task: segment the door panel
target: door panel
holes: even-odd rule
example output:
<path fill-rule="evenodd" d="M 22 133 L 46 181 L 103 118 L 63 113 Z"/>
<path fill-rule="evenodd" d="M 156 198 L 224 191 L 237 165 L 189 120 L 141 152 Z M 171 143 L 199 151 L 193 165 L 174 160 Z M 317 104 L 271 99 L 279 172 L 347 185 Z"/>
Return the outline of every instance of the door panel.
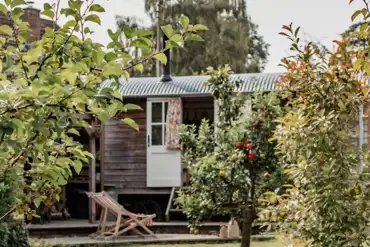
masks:
<path fill-rule="evenodd" d="M 181 151 L 177 150 L 167 150 L 165 137 L 166 135 L 166 118 L 168 106 L 168 99 L 148 99 L 147 102 L 147 165 L 147 187 L 176 187 L 181 186 Z"/>

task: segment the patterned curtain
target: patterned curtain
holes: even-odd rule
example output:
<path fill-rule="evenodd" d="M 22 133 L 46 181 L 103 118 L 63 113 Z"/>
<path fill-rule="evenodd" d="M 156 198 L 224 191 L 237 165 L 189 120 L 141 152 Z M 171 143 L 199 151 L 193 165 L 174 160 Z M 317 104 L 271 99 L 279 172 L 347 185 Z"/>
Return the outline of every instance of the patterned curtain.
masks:
<path fill-rule="evenodd" d="M 167 118 L 166 139 L 166 143 L 167 149 L 172 150 L 180 150 L 181 148 L 179 137 L 179 128 L 182 123 L 182 103 L 181 98 L 174 98 L 169 100 L 168 105 Z"/>

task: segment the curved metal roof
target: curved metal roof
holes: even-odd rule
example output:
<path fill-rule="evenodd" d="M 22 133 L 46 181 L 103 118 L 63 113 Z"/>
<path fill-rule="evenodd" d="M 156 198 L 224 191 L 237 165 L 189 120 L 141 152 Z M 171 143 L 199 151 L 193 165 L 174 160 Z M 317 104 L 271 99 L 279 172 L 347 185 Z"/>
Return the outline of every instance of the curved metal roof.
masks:
<path fill-rule="evenodd" d="M 131 78 L 127 82 L 123 77 L 119 82 L 119 90 L 124 97 L 144 97 L 153 96 L 157 97 L 164 96 L 180 96 L 203 95 L 209 95 L 210 91 L 205 83 L 209 77 L 207 76 L 173 76 L 171 82 L 162 82 L 160 77 L 141 77 Z M 253 73 L 249 74 L 232 74 L 230 78 L 242 80 L 242 84 L 237 91 L 242 92 L 269 91 L 279 90 L 275 82 L 279 79 L 280 73 Z M 113 80 L 108 80 L 102 83 L 102 88 L 112 87 Z"/>

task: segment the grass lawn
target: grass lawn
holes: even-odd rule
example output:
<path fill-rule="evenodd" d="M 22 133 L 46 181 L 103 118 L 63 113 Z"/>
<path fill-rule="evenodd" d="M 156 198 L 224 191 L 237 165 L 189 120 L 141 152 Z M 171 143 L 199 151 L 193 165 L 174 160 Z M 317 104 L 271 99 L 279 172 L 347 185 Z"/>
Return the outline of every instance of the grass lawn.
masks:
<path fill-rule="evenodd" d="M 238 247 L 241 245 L 238 243 L 234 243 L 232 244 L 175 244 L 155 245 L 145 245 L 145 247 L 170 247 L 168 246 L 175 247 Z M 258 241 L 252 243 L 252 247 L 286 247 L 286 245 L 284 245 L 276 241 Z M 131 247 L 138 247 L 138 245 L 134 246 Z"/>

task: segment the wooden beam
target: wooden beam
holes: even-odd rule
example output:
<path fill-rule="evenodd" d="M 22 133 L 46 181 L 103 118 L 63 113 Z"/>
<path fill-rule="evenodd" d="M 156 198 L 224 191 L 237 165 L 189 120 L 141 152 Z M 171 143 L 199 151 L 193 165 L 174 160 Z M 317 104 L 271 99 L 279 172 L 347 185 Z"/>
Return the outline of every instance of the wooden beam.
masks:
<path fill-rule="evenodd" d="M 94 159 L 89 159 L 89 192 L 96 192 L 96 140 L 95 135 L 89 135 L 89 152 L 93 155 Z M 90 198 L 89 201 L 89 219 L 90 223 L 94 223 L 96 219 L 96 208 L 95 201 Z M 94 122 L 92 124 L 93 128 L 96 123 L 96 121 L 92 121 Z"/>
<path fill-rule="evenodd" d="M 101 125 L 100 130 L 100 181 L 101 191 L 105 190 L 104 189 L 104 178 L 105 160 L 105 127 L 102 123 Z"/>

